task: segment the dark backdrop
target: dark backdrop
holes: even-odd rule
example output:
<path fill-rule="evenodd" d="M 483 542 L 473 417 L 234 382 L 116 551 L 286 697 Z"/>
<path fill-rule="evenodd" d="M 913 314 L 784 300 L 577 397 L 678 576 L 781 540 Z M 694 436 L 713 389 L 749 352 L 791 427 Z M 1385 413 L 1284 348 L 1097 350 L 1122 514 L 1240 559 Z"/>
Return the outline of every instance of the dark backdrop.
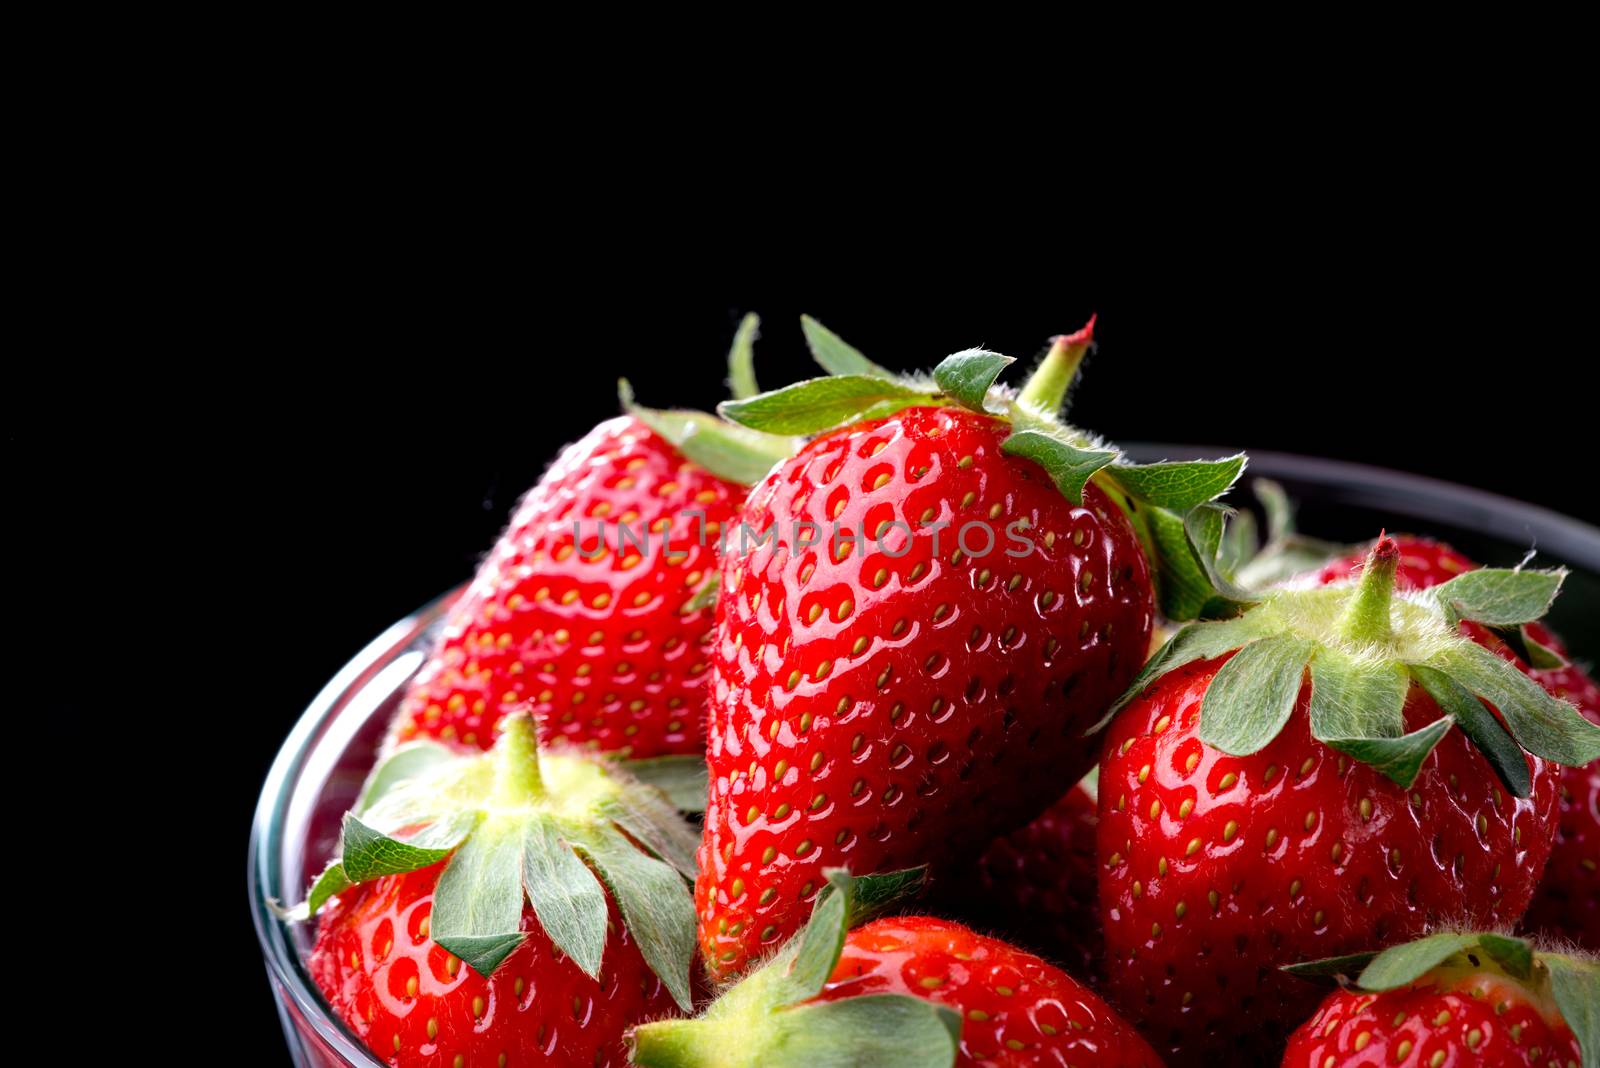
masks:
<path fill-rule="evenodd" d="M 177 400 L 157 410 L 135 407 L 108 382 L 84 401 L 122 416 L 93 447 L 97 476 L 124 468 L 136 498 L 158 493 L 170 509 L 144 512 L 169 551 L 164 569 L 147 569 L 183 625 L 181 640 L 129 630 L 136 650 L 156 638 L 155 673 L 176 647 L 201 672 L 190 688 L 195 724 L 220 724 L 227 758 L 207 774 L 218 801 L 188 814 L 218 857 L 214 891 L 232 928 L 213 958 L 238 969 L 230 1008 L 269 1032 L 276 1026 L 244 908 L 243 847 L 260 780 L 294 717 L 340 664 L 393 620 L 469 576 L 514 502 L 560 446 L 616 412 L 615 379 L 625 372 L 646 404 L 710 406 L 722 396 L 726 346 L 743 311 L 764 315 L 757 373 L 770 386 L 810 372 L 796 317 L 804 309 L 891 368 L 928 367 L 946 353 L 980 343 L 1026 360 L 1097 311 L 1100 346 L 1084 370 L 1072 416 L 1115 440 L 1160 440 L 1305 452 L 1377 463 L 1459 481 L 1592 518 L 1582 475 L 1592 458 L 1586 406 L 1561 379 L 1561 366 L 1592 344 L 1580 328 L 1582 293 L 1566 274 L 1442 217 L 1393 230 L 1351 212 L 1313 213 L 1281 231 L 1269 212 L 1245 235 L 1226 217 L 1188 233 L 1114 223 L 1091 238 L 1075 220 L 1044 218 L 945 226 L 936 215 L 889 229 L 870 221 L 852 231 L 796 208 L 757 223 L 660 204 L 618 218 L 545 206 L 554 222 L 506 223 L 482 211 L 411 226 L 399 205 L 301 216 L 267 202 L 243 238 L 257 260 L 137 311 L 153 324 L 183 323 L 185 347 L 205 357 L 179 368 L 140 363 L 109 373 L 169 380 Z M 56 482 L 63 518 L 95 509 L 97 480 Z M 16 434 L 25 456 L 48 451 L 51 438 Z"/>

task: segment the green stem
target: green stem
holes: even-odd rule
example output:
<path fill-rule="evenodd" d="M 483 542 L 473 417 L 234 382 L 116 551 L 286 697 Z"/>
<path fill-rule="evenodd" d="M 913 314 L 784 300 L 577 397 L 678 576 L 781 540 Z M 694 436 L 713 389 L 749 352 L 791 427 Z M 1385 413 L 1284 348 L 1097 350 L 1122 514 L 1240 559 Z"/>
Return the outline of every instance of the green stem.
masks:
<path fill-rule="evenodd" d="M 538 726 L 534 717 L 528 712 L 515 712 L 502 720 L 501 733 L 494 746 L 494 791 L 496 804 L 506 807 L 520 807 L 542 799 L 545 793 L 539 762 L 537 738 Z"/>
<path fill-rule="evenodd" d="M 740 1064 L 733 1051 L 744 1047 L 750 1037 L 736 1038 L 701 1020 L 669 1020 L 639 1025 L 630 1034 L 630 1063 L 646 1068 L 709 1068 Z"/>
<path fill-rule="evenodd" d="M 1339 624 L 1341 638 L 1353 643 L 1376 644 L 1388 641 L 1392 635 L 1390 611 L 1399 552 L 1397 543 L 1384 533 L 1378 540 L 1367 559 L 1355 593 Z"/>
<path fill-rule="evenodd" d="M 1062 408 L 1069 388 L 1093 339 L 1095 316 L 1088 323 L 1075 333 L 1059 336 L 1053 339 L 1051 348 L 1023 388 L 1018 398 L 1019 402 L 1041 412 L 1054 415 Z"/>

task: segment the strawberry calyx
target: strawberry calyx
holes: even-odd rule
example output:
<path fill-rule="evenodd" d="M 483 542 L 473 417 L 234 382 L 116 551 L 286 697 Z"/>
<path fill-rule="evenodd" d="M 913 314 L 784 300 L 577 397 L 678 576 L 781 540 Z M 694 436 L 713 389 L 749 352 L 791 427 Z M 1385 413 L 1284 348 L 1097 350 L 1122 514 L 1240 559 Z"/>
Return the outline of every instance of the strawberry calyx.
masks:
<path fill-rule="evenodd" d="M 799 443 L 789 438 L 753 431 L 708 413 L 685 409 L 652 409 L 637 404 L 630 383 L 625 377 L 618 381 L 619 402 L 624 410 L 674 446 L 680 453 L 718 477 L 748 486 L 760 481 L 775 464 L 793 455 Z M 760 391 L 754 372 L 753 344 L 759 330 L 759 317 L 752 313 L 745 315 L 737 329 L 728 357 L 730 391 L 735 399 L 752 396 Z"/>
<path fill-rule="evenodd" d="M 1256 752 L 1274 739 L 1296 709 L 1307 673 L 1311 682 L 1308 712 L 1312 736 L 1409 788 L 1427 756 L 1453 725 L 1464 731 L 1515 797 L 1529 797 L 1531 778 L 1524 751 L 1561 764 L 1582 765 L 1600 756 L 1600 728 L 1586 721 L 1571 704 L 1552 696 L 1515 666 L 1459 632 L 1462 621 L 1512 628 L 1544 616 L 1567 574 L 1562 570 L 1475 569 L 1427 590 L 1398 593 L 1393 589 L 1397 547 L 1387 535 L 1379 539 L 1358 579 L 1311 589 L 1278 589 L 1262 594 L 1259 604 L 1234 619 L 1185 625 L 1157 652 L 1095 730 L 1165 674 L 1188 663 L 1230 655 L 1208 687 L 1200 711 L 1199 738 L 1236 757 Z M 1403 712 L 1411 685 L 1419 685 L 1440 707 L 1439 719 L 1407 734 Z"/>
<path fill-rule="evenodd" d="M 285 914 L 291 920 L 309 919 L 334 895 L 360 883 L 446 862 L 434 892 L 430 928 L 431 939 L 487 977 L 523 942 L 522 913 L 529 904 L 552 942 L 592 978 L 598 978 L 606 946 L 609 891 L 647 964 L 685 1010 L 691 1008 L 689 976 L 694 949 L 695 915 L 685 878 L 693 878 L 697 836 L 678 814 L 668 790 L 692 802 L 696 780 L 683 761 L 651 761 L 644 773 L 665 785 L 661 789 L 631 775 L 624 765 L 566 749 L 540 749 L 535 718 L 521 711 L 507 716 L 492 751 L 467 756 L 426 741 L 403 745 L 374 770 L 356 808 L 343 817 L 340 855 L 314 880 L 306 902 Z"/>
<path fill-rule="evenodd" d="M 1169 619 L 1182 620 L 1236 613 L 1250 597 L 1220 581 L 1212 537 L 1220 538 L 1226 511 L 1212 502 L 1229 490 L 1246 466 L 1242 453 L 1216 460 L 1137 464 L 1112 445 L 1062 420 L 1062 411 L 1069 389 L 1093 341 L 1094 318 L 1079 331 L 1058 337 L 1021 391 L 995 384 L 999 376 L 1015 359 L 986 349 L 970 349 L 945 357 L 930 374 L 897 374 L 871 361 L 815 320 L 802 316 L 802 326 L 816 361 L 829 375 L 719 405 L 719 415 L 750 429 L 773 435 L 814 435 L 854 423 L 887 417 L 906 408 L 959 406 L 1012 425 L 1001 451 L 1039 464 L 1068 501 L 1081 506 L 1086 485 L 1092 481 L 1128 516 L 1151 563 L 1162 611 Z"/>
<path fill-rule="evenodd" d="M 924 868 L 856 878 L 843 868 L 826 869 L 827 884 L 806 927 L 694 1019 L 657 1021 L 636 1027 L 628 1035 L 632 1062 L 645 1068 L 813 1068 L 817 1065 L 869 1064 L 883 1068 L 933 1068 L 952 1065 L 959 1053 L 961 1020 L 955 1012 L 926 1000 L 898 994 L 866 996 L 813 1004 L 836 967 L 849 929 L 922 887 Z"/>
<path fill-rule="evenodd" d="M 1542 950 L 1526 939 L 1493 932 L 1463 932 L 1443 931 L 1384 950 L 1322 959 L 1283 966 L 1282 971 L 1309 980 L 1336 980 L 1342 985 L 1377 994 L 1410 986 L 1430 977 L 1495 973 L 1516 983 L 1527 993 L 1529 1002 L 1540 1009 L 1548 1019 L 1558 1015 L 1573 1031 L 1583 1055 L 1585 1068 L 1600 1064 L 1600 962 L 1585 954 Z"/>

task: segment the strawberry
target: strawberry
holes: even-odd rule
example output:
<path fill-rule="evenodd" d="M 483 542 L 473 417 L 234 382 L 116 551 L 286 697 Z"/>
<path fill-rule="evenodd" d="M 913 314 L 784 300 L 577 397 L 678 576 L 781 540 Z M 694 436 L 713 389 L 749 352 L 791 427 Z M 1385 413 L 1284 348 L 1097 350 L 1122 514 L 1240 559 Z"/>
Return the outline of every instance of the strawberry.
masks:
<path fill-rule="evenodd" d="M 944 895 L 962 918 L 986 930 L 999 931 L 1068 966 L 1076 974 L 1089 979 L 1100 971 L 1101 937 L 1098 924 L 1097 803 L 1093 776 L 1076 785 L 1028 825 L 991 842 L 970 872 L 957 872 L 953 877 L 959 886 Z"/>
<path fill-rule="evenodd" d="M 336 1014 L 385 1062 L 395 1066 L 624 1064 L 623 1031 L 634 1022 L 690 1007 L 690 969 L 694 945 L 694 910 L 687 886 L 694 838 L 663 794 L 632 777 L 623 767 L 565 749 L 540 753 L 534 719 L 521 709 L 509 716 L 491 753 L 466 755 L 426 742 L 404 746 L 377 768 L 358 807 L 344 818 L 341 854 L 314 883 L 307 902 L 289 915 L 302 919 L 321 914 L 308 969 Z"/>
<path fill-rule="evenodd" d="M 1596 1014 L 1600 1001 L 1600 967 L 1592 960 L 1561 953 L 1538 952 L 1527 941 L 1496 934 L 1451 933 L 1438 934 L 1381 952 L 1317 962 L 1295 970 L 1304 975 L 1360 973 L 1354 984 L 1328 996 L 1317 1010 L 1292 1036 L 1282 1062 L 1284 1068 L 1353 1068 L 1358 1065 L 1409 1068 L 1456 1068 L 1467 1065 L 1495 1068 L 1600 1066 L 1600 1030 Z"/>
<path fill-rule="evenodd" d="M 643 1068 L 802 1068 L 820 1064 L 877 1068 L 932 1068 L 944 1065 L 1028 1068 L 1035 1066 L 1158 1066 L 1161 1061 L 1147 1043 L 1095 994 L 1040 958 L 956 923 L 921 915 L 879 919 L 845 932 L 860 912 L 859 896 L 879 896 L 873 877 L 853 881 L 841 868 L 825 872 L 829 890 L 804 930 L 767 963 L 724 994 L 701 1018 L 645 1024 L 633 1033 L 633 1058 Z"/>
<path fill-rule="evenodd" d="M 543 720 L 545 736 L 636 757 L 703 752 L 702 702 L 709 667 L 705 648 L 715 620 L 710 600 L 699 596 L 715 574 L 718 531 L 738 514 L 747 487 L 789 450 L 785 444 L 696 413 L 651 411 L 634 405 L 624 382 L 625 416 L 606 421 L 565 450 L 522 500 L 500 538 L 449 613 L 442 636 L 402 702 L 393 731 L 395 743 L 423 737 L 484 749 L 492 744 L 497 723 L 509 710 L 529 704 Z M 743 325 L 730 362 L 747 372 L 754 318 Z"/>
<path fill-rule="evenodd" d="M 1306 1010 L 1311 991 L 1273 970 L 1281 965 L 1408 938 L 1446 920 L 1509 925 L 1526 909 L 1550 848 L 1559 762 L 1580 764 L 1600 754 L 1600 732 L 1502 658 L 1457 632 L 1462 621 L 1510 627 L 1541 616 L 1560 586 L 1562 572 L 1471 570 L 1429 592 L 1394 594 L 1400 546 L 1382 537 L 1357 582 L 1269 593 L 1237 620 L 1186 626 L 1148 664 L 1109 726 L 1100 773 L 1100 894 L 1110 992 L 1181 1064 L 1270 1044 Z"/>
<path fill-rule="evenodd" d="M 1600 798 L 1600 761 L 1581 767 L 1562 767 L 1559 788 L 1559 822 L 1546 872 L 1524 922 L 1524 927 L 1570 938 L 1590 948 L 1600 950 Z M 1600 724 L 1600 685 L 1581 666 L 1571 661 L 1563 641 L 1540 622 L 1531 622 L 1522 627 L 1522 643 L 1539 667 L 1524 667 L 1548 692 L 1575 705 L 1588 721 Z M 1396 536 L 1402 551 L 1396 573 L 1397 589 L 1421 589 L 1436 585 L 1475 567 L 1479 564 L 1444 543 L 1414 536 Z M 1324 584 L 1346 578 L 1358 569 L 1363 553 L 1354 550 L 1333 560 L 1316 572 L 1313 580 Z"/>
<path fill-rule="evenodd" d="M 824 868 L 845 863 L 864 873 L 925 863 L 948 864 L 1031 818 L 1088 769 L 1095 754 L 1081 736 L 1142 663 L 1154 612 L 1151 565 L 1139 537 L 1183 523 L 1169 509 L 1190 507 L 1227 489 L 1244 460 L 1135 466 L 1054 420 L 1053 413 L 1090 341 L 1089 329 L 1060 339 L 1020 396 L 991 387 L 1008 359 L 992 353 L 962 352 L 939 364 L 931 382 L 898 380 L 808 320 L 814 350 L 827 369 L 847 372 L 723 406 L 722 413 L 759 431 L 802 434 L 842 422 L 778 466 L 752 493 L 741 516 L 740 542 L 724 554 L 709 704 L 708 763 L 712 777 L 696 889 L 702 948 L 712 974 L 726 978 L 794 933 L 811 907 Z M 1180 559 L 1165 572 L 1193 579 Z"/>

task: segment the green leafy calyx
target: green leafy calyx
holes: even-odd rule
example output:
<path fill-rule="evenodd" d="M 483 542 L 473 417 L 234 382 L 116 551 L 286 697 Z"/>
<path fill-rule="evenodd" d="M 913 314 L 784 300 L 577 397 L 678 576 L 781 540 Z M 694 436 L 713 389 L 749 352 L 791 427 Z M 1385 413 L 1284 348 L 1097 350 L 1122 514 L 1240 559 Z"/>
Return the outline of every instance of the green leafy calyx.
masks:
<path fill-rule="evenodd" d="M 690 1020 L 667 1020 L 642 1025 L 630 1032 L 632 1063 L 649 1068 L 815 1068 L 819 1065 L 883 1068 L 936 1068 L 953 1064 L 959 1050 L 960 1020 L 950 1009 L 905 995 L 881 995 L 815 1002 L 837 964 L 849 928 L 871 910 L 884 907 L 921 884 L 921 870 L 854 879 L 843 868 L 826 870 L 828 884 L 805 928 L 742 981 L 725 991 L 700 1017 Z"/>
<path fill-rule="evenodd" d="M 1548 608 L 1565 574 L 1559 571 L 1474 570 L 1427 591 L 1398 594 L 1393 590 L 1397 545 L 1381 537 L 1356 581 L 1310 589 L 1274 591 L 1238 619 L 1185 626 L 1153 657 L 1111 713 L 1141 694 L 1166 673 L 1191 662 L 1233 654 L 1217 671 L 1200 706 L 1200 739 L 1234 756 L 1257 752 L 1275 738 L 1294 711 L 1309 678 L 1308 724 L 1314 737 L 1409 788 L 1428 755 L 1452 727 L 1460 727 L 1515 796 L 1527 797 L 1532 786 L 1524 751 L 1562 764 L 1581 765 L 1600 756 L 1600 728 L 1587 722 L 1571 705 L 1550 695 L 1513 664 L 1459 633 L 1462 620 L 1515 626 L 1536 619 Z M 1412 686 L 1420 687 L 1440 708 L 1439 718 L 1408 732 L 1403 711 Z"/>
<path fill-rule="evenodd" d="M 1386 950 L 1325 959 L 1284 966 L 1283 971 L 1307 979 L 1334 979 L 1362 990 L 1376 993 L 1408 987 L 1439 971 L 1466 975 L 1496 971 L 1523 985 L 1533 1003 L 1547 1005 L 1552 1002 L 1578 1040 L 1585 1068 L 1600 1066 L 1600 966 L 1592 958 L 1565 953 L 1541 951 L 1525 939 L 1492 932 L 1460 932 L 1444 931 Z"/>
<path fill-rule="evenodd" d="M 898 375 L 873 362 L 814 319 L 803 317 L 802 325 L 814 356 L 829 376 L 804 381 L 773 391 L 722 403 L 720 415 L 752 431 L 770 435 L 812 435 L 857 422 L 886 417 L 909 407 L 953 405 L 1006 421 L 1013 427 L 1001 450 L 1040 465 L 1067 500 L 1080 505 L 1091 480 L 1127 514 L 1154 567 L 1157 590 L 1165 615 L 1178 620 L 1236 612 L 1249 599 L 1237 590 L 1217 586 L 1218 568 L 1205 554 L 1205 529 L 1195 539 L 1187 519 L 1231 488 L 1246 466 L 1243 454 L 1215 460 L 1135 464 L 1119 450 L 1061 420 L 1067 392 L 1093 342 L 1093 320 L 1079 332 L 1057 338 L 1020 392 L 995 383 L 1012 358 L 983 349 L 970 349 L 948 356 L 928 376 Z"/>
<path fill-rule="evenodd" d="M 762 479 L 774 465 L 793 454 L 799 444 L 787 438 L 756 432 L 704 412 L 678 409 L 666 410 L 647 408 L 636 403 L 631 385 L 623 378 L 617 385 L 622 408 L 672 445 L 687 458 L 721 478 L 751 486 Z M 737 329 L 728 357 L 730 391 L 736 400 L 760 393 L 754 370 L 753 344 L 759 329 L 759 317 L 747 313 Z"/>
<path fill-rule="evenodd" d="M 694 947 L 694 908 L 685 880 L 693 877 L 697 836 L 679 816 L 675 798 L 704 804 L 704 776 L 674 761 L 640 762 L 640 778 L 629 773 L 628 766 L 562 750 L 540 750 L 535 720 L 525 712 L 505 717 L 495 747 L 487 754 L 459 755 L 427 742 L 400 748 L 374 770 L 357 809 L 345 815 L 340 857 L 319 876 L 293 918 L 309 918 L 333 895 L 357 883 L 445 863 L 434 893 L 430 929 L 433 940 L 482 974 L 489 975 L 524 941 L 523 912 L 529 906 L 551 941 L 590 977 L 598 977 L 607 938 L 609 893 L 647 963 L 685 1009 L 690 1007 L 689 971 Z"/>

